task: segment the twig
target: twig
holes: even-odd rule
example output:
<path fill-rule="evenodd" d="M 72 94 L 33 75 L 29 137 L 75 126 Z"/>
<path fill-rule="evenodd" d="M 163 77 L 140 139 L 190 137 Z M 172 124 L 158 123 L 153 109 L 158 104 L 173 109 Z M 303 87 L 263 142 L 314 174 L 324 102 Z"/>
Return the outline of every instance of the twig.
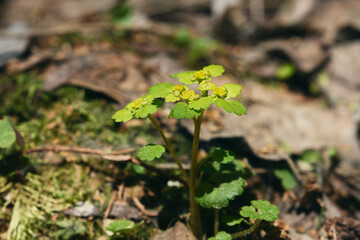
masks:
<path fill-rule="evenodd" d="M 113 205 L 117 197 L 117 190 L 116 192 L 114 191 L 113 191 L 109 202 L 103 218 L 106 219 L 107 219 L 111 211 Z"/>
<path fill-rule="evenodd" d="M 73 147 L 54 145 L 56 146 L 46 146 L 28 149 L 23 151 L 24 154 L 29 154 L 39 152 L 49 151 L 58 152 L 70 152 L 74 153 L 93 154 L 98 155 L 104 159 L 112 161 L 130 161 L 134 164 L 140 165 L 150 171 L 155 172 L 159 174 L 164 175 L 171 179 L 181 182 L 188 189 L 188 183 L 182 178 L 152 166 L 138 160 L 130 155 L 122 155 L 120 154 L 133 152 L 137 149 L 133 148 L 116 151 L 109 153 L 100 150 L 78 147 Z"/>
<path fill-rule="evenodd" d="M 159 169 L 178 169 L 178 165 L 175 163 L 158 163 L 157 165 L 156 163 L 156 168 Z M 190 170 L 190 164 L 183 164 L 183 168 L 186 170 Z"/>
<path fill-rule="evenodd" d="M 58 152 L 69 152 L 74 153 L 93 154 L 98 155 L 105 159 L 115 161 L 127 161 L 131 160 L 131 156 L 129 155 L 121 155 L 121 154 L 133 152 L 137 149 L 134 148 L 126 149 L 113 152 L 109 153 L 101 150 L 93 149 L 78 147 L 72 147 L 55 145 L 53 146 L 46 146 L 28 149 L 26 149 L 22 152 L 25 154 L 29 154 L 39 152 L 49 151 Z"/>
<path fill-rule="evenodd" d="M 288 164 L 290 168 L 294 174 L 296 178 L 298 183 L 302 186 L 303 186 L 303 183 L 299 172 L 294 162 L 290 157 L 288 154 L 284 154 L 284 157 Z"/>
<path fill-rule="evenodd" d="M 88 32 L 95 32 L 108 30 L 113 28 L 113 24 L 109 22 L 95 22 L 97 23 L 86 24 L 82 24 L 76 23 L 53 26 L 50 28 L 33 28 L 26 31 L 20 32 L 10 32 L 7 30 L 0 30 L 0 37 L 9 37 L 18 38 L 37 37 L 53 35 L 68 34 L 66 33 L 81 32 L 83 33 Z"/>
<path fill-rule="evenodd" d="M 110 22 L 99 22 L 88 24 L 69 24 L 54 26 L 45 28 L 33 28 L 26 31 L 20 32 L 10 32 L 7 30 L 0 30 L 0 38 L 19 38 L 40 37 L 44 37 L 54 35 L 59 35 L 73 33 L 82 33 L 99 32 L 103 32 L 111 30 L 122 31 L 127 31 L 136 32 L 145 31 L 153 33 L 167 37 L 173 36 L 174 34 L 173 28 L 167 24 L 154 22 L 149 20 L 147 24 L 141 24 L 136 23 L 122 26 L 113 24 Z"/>
<path fill-rule="evenodd" d="M 133 196 L 132 195 L 132 199 L 136 207 L 143 213 L 148 216 L 152 217 L 156 217 L 160 214 L 157 212 L 155 212 L 147 210 L 145 207 L 140 201 L 137 197 Z"/>

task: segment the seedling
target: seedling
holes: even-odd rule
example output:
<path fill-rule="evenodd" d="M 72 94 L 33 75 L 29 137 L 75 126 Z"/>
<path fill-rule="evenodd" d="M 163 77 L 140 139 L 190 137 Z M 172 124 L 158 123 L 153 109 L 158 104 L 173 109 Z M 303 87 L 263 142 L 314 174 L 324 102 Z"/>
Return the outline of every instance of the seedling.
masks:
<path fill-rule="evenodd" d="M 180 84 L 176 85 L 169 83 L 160 83 L 149 88 L 149 93 L 130 103 L 113 115 L 113 119 L 117 122 L 126 122 L 134 118 L 148 118 L 157 130 L 164 142 L 164 146 L 151 144 L 145 146 L 139 150 L 138 157 L 144 161 L 151 161 L 162 156 L 166 148 L 178 166 L 181 173 L 188 184 L 189 188 L 190 214 L 190 223 L 191 229 L 197 239 L 202 239 L 203 235 L 199 207 L 215 209 L 214 235 L 217 235 L 215 239 L 231 239 L 232 234 L 218 232 L 219 223 L 218 221 L 220 209 L 229 206 L 229 201 L 242 194 L 247 182 L 241 175 L 244 166 L 239 166 L 233 153 L 225 149 L 217 148 L 207 157 L 203 159 L 198 159 L 198 151 L 201 125 L 204 113 L 212 104 L 238 116 L 246 115 L 247 111 L 242 103 L 234 99 L 240 95 L 242 89 L 241 85 L 228 83 L 221 86 L 214 84 L 211 78 L 221 76 L 224 72 L 224 68 L 219 65 L 210 65 L 198 71 L 191 71 L 174 74 L 169 77 L 178 78 Z M 190 173 L 186 172 L 173 148 L 153 115 L 165 103 L 175 103 L 168 118 L 183 119 L 193 119 L 194 129 Z M 277 219 L 277 207 L 265 201 L 260 203 L 253 203 L 254 214 L 247 216 L 249 209 L 245 208 L 245 217 L 253 218 L 255 213 L 259 215 L 255 224 L 244 232 L 245 235 L 257 228 L 260 220 L 271 221 Z M 271 217 L 263 217 L 264 212 L 268 214 L 268 208 L 271 208 Z M 195 84 L 195 90 L 190 89 Z"/>

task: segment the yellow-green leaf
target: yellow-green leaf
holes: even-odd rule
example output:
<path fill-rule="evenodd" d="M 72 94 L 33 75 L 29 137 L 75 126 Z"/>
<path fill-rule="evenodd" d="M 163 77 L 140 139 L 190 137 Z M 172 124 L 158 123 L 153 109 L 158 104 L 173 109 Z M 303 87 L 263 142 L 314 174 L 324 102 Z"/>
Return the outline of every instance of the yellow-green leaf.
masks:
<path fill-rule="evenodd" d="M 218 65 L 210 65 L 208 66 L 203 68 L 203 70 L 208 71 L 209 71 L 212 77 L 214 77 L 221 76 L 225 71 L 223 67 L 224 66 Z"/>
<path fill-rule="evenodd" d="M 192 84 L 192 82 L 191 77 L 192 79 L 193 73 L 196 71 L 186 71 L 188 72 L 183 72 L 170 75 L 170 77 L 174 78 L 178 78 L 179 81 L 185 84 Z"/>
<path fill-rule="evenodd" d="M 242 86 L 238 84 L 224 84 L 223 86 L 227 91 L 227 97 L 225 98 L 234 98 L 238 96 L 241 92 Z"/>
<path fill-rule="evenodd" d="M 141 160 L 151 161 L 155 159 L 156 158 L 160 158 L 165 151 L 165 150 L 164 146 L 160 145 L 148 144 L 140 149 L 137 155 Z"/>

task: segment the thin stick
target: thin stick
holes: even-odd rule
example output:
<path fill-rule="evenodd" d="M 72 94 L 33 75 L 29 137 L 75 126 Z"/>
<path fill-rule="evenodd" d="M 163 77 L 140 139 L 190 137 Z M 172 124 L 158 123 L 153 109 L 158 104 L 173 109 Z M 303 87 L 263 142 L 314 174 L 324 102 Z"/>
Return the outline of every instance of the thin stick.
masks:
<path fill-rule="evenodd" d="M 117 191 L 113 191 L 109 202 L 103 218 L 103 219 L 107 219 L 112 209 L 112 207 L 117 197 Z"/>
<path fill-rule="evenodd" d="M 22 152 L 26 154 L 37 152 L 48 151 L 60 152 L 60 151 L 64 152 L 83 153 L 87 154 L 106 155 L 116 155 L 126 153 L 134 152 L 136 149 L 134 148 L 126 149 L 113 152 L 110 153 L 102 151 L 103 150 L 94 149 L 79 147 L 73 147 L 57 145 L 52 145 L 54 146 L 46 146 L 27 149 L 26 149 Z"/>
<path fill-rule="evenodd" d="M 156 217 L 160 214 L 157 212 L 155 212 L 147 210 L 145 207 L 140 201 L 137 197 L 133 196 L 132 199 L 136 207 L 143 213 L 148 216 L 152 217 Z"/>
<path fill-rule="evenodd" d="M 294 174 L 299 184 L 302 186 L 303 184 L 300 174 L 294 162 L 290 157 L 288 154 L 284 154 L 284 157 L 288 164 L 290 168 Z"/>
<path fill-rule="evenodd" d="M 168 150 L 178 166 L 182 174 L 188 183 L 190 181 L 189 177 L 182 165 L 181 161 L 179 160 L 172 147 L 169 141 L 160 127 L 155 119 L 150 115 L 148 117 L 155 127 L 162 138 L 165 144 L 165 146 Z"/>
<path fill-rule="evenodd" d="M 249 228 L 243 231 L 233 234 L 232 235 L 232 239 L 236 239 L 238 238 L 245 237 L 245 236 L 250 234 L 256 231 L 259 226 L 261 222 L 261 220 L 256 220 L 254 224 Z"/>
<path fill-rule="evenodd" d="M 215 209 L 214 224 L 214 236 L 216 236 L 218 232 L 219 228 L 219 209 Z"/>

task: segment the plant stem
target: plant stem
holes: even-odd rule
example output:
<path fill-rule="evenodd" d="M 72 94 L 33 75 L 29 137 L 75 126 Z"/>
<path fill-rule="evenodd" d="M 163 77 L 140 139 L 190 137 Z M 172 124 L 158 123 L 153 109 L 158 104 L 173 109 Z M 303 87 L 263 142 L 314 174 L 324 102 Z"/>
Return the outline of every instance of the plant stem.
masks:
<path fill-rule="evenodd" d="M 160 127 L 156 120 L 150 115 L 148 115 L 148 117 L 159 133 L 163 140 L 165 144 L 165 146 L 168 150 L 178 166 L 182 174 L 187 182 L 190 183 L 190 180 L 188 175 L 184 169 L 180 161 L 174 151 L 169 141 Z"/>
<path fill-rule="evenodd" d="M 246 235 L 251 234 L 251 233 L 256 231 L 259 226 L 261 222 L 261 220 L 256 220 L 254 224 L 249 228 L 243 231 L 233 234 L 232 235 L 232 239 L 236 239 L 241 237 L 245 237 Z"/>
<path fill-rule="evenodd" d="M 190 214 L 191 214 L 190 218 L 191 228 L 193 233 L 197 239 L 201 239 L 202 237 L 202 231 L 200 213 L 199 205 L 195 202 L 195 197 L 196 181 L 198 161 L 198 154 L 199 142 L 201 126 L 202 119 L 204 112 L 204 110 L 203 110 L 198 118 L 193 118 L 194 124 L 194 131 L 192 151 L 192 156 L 190 174 L 189 191 L 190 189 Z"/>
<path fill-rule="evenodd" d="M 215 209 L 215 213 L 214 220 L 215 218 L 214 225 L 214 236 L 216 236 L 218 232 L 219 228 L 219 209 Z"/>

